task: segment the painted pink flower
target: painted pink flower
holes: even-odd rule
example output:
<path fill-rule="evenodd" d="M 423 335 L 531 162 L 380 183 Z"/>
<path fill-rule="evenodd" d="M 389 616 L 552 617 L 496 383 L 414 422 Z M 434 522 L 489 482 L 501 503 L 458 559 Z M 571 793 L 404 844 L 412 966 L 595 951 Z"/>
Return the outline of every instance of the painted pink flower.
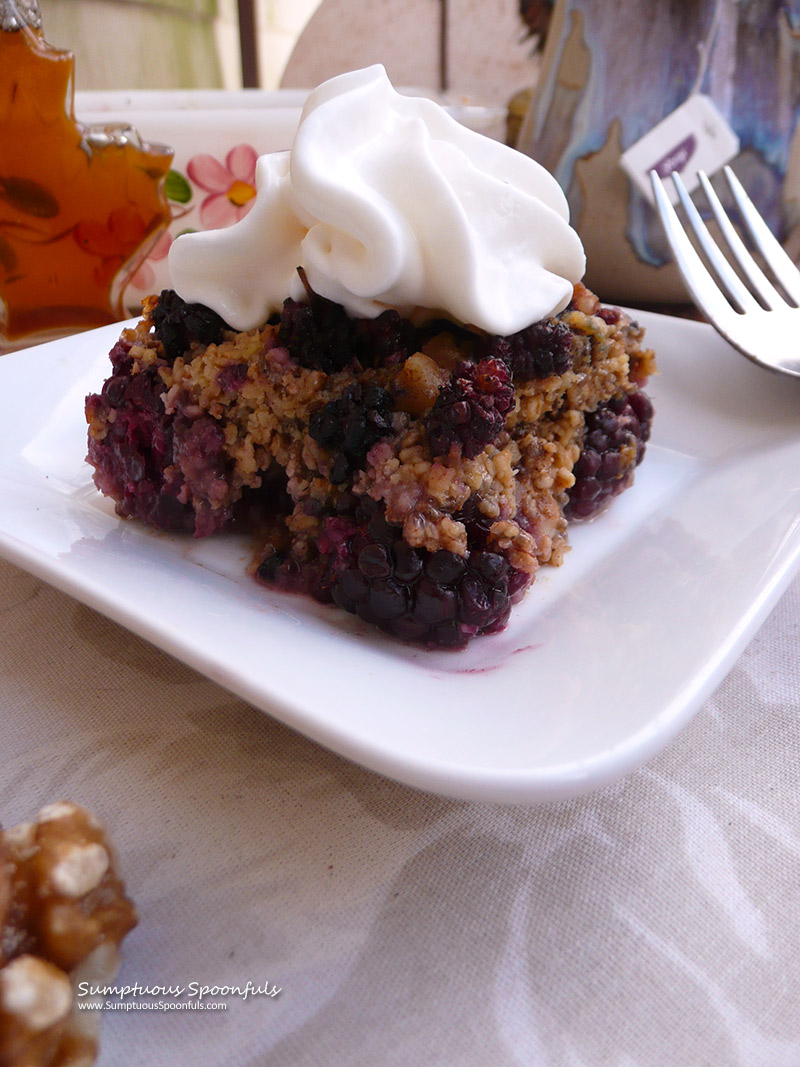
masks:
<path fill-rule="evenodd" d="M 156 279 L 156 275 L 151 262 L 165 259 L 168 254 L 173 239 L 169 231 L 165 231 L 159 238 L 148 256 L 138 268 L 131 278 L 130 283 L 134 287 L 150 292 Z"/>
<path fill-rule="evenodd" d="M 204 199 L 200 207 L 200 220 L 205 229 L 223 228 L 231 225 L 243 218 L 253 205 L 256 193 L 255 184 L 255 168 L 258 154 L 251 145 L 241 144 L 231 149 L 226 156 L 224 165 L 210 154 L 199 154 L 190 160 L 187 169 L 188 176 L 194 184 L 211 194 Z"/>

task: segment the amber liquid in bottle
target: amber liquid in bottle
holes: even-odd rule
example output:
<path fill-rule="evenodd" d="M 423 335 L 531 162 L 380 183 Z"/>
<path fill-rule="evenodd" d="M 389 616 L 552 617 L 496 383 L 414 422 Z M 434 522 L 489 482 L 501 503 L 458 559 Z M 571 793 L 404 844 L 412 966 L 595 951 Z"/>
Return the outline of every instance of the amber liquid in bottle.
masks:
<path fill-rule="evenodd" d="M 0 30 L 0 350 L 78 329 L 97 326 L 124 318 L 122 292 L 126 282 L 170 220 L 170 210 L 162 187 L 172 159 L 171 149 L 141 144 L 134 130 L 123 128 L 88 129 L 75 120 L 73 108 L 74 59 L 71 53 L 52 48 L 38 31 L 24 24 L 10 31 Z"/>

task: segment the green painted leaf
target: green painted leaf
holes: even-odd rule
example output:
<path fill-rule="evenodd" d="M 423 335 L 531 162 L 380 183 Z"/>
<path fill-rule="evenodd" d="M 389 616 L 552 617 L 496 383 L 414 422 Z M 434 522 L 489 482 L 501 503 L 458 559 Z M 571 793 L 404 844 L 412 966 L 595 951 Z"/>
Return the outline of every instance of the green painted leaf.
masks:
<path fill-rule="evenodd" d="M 165 191 L 168 199 L 178 203 L 184 204 L 189 202 L 192 197 L 192 190 L 190 184 L 183 174 L 175 170 L 170 170 L 165 181 Z"/>
<path fill-rule="evenodd" d="M 195 229 L 191 228 L 187 228 L 182 230 L 177 234 L 176 233 L 176 238 L 184 235 L 199 232 Z"/>
<path fill-rule="evenodd" d="M 60 210 L 58 200 L 48 189 L 31 179 L 10 176 L 6 178 L 0 176 L 0 199 L 5 200 L 12 208 L 25 214 L 39 218 L 52 218 L 58 215 Z"/>

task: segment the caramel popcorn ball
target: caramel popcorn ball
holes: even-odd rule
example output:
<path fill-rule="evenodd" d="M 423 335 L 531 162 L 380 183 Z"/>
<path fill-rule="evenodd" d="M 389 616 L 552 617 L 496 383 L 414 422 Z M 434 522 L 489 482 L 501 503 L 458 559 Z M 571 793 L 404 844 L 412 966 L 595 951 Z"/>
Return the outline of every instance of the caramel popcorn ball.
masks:
<path fill-rule="evenodd" d="M 115 869 L 115 855 L 104 829 L 92 814 L 75 804 L 63 801 L 43 807 L 35 821 L 27 822 L 0 833 L 0 1067 L 88 1067 L 96 1060 L 99 1011 L 77 1011 L 74 993 L 78 980 L 99 983 L 110 981 L 118 968 L 120 942 L 136 922 L 136 912 Z"/>

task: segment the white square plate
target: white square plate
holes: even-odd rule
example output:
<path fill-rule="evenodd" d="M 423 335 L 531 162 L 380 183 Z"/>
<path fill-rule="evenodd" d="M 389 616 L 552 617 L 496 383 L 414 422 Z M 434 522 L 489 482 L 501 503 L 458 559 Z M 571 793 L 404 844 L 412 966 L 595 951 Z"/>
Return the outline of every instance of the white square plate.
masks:
<path fill-rule="evenodd" d="M 0 358 L 0 553 L 140 634 L 255 705 L 348 758 L 417 787 L 465 799 L 528 803 L 572 796 L 612 781 L 641 763 L 673 737 L 723 677 L 800 565 L 800 382 L 771 375 L 749 364 L 702 324 L 641 313 L 662 370 L 648 388 L 657 409 L 653 436 L 634 486 L 597 520 L 571 530 L 571 549 L 562 568 L 543 568 L 505 633 L 476 640 L 463 652 L 426 652 L 392 642 L 339 610 L 264 590 L 244 573 L 251 546 L 233 536 L 201 541 L 159 533 L 116 518 L 111 504 L 96 492 L 87 463 L 83 397 L 101 386 L 119 324 Z"/>

